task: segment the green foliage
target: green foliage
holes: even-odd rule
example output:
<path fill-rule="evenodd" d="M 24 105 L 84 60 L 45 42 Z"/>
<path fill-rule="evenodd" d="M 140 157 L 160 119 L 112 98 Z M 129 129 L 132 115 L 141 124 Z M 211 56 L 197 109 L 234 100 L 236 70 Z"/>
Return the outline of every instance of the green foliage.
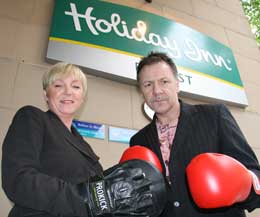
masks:
<path fill-rule="evenodd" d="M 260 0 L 241 0 L 243 8 L 248 19 L 252 30 L 255 35 L 258 46 L 260 46 Z"/>

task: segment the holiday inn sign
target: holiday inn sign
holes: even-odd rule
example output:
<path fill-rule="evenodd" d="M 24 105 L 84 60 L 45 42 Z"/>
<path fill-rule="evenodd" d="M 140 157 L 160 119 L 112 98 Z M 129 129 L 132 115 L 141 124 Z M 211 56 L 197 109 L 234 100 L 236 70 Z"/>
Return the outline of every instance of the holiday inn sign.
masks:
<path fill-rule="evenodd" d="M 177 66 L 179 73 L 180 86 L 181 94 L 201 99 L 205 98 L 215 100 L 219 100 L 241 106 L 247 106 L 248 104 L 244 89 L 235 60 L 234 56 L 230 48 L 203 34 L 188 27 L 165 18 L 161 16 L 155 15 L 141 10 L 97 0 L 56 0 L 51 28 L 47 53 L 47 60 L 64 61 L 79 65 L 88 69 L 89 73 L 123 82 L 136 83 L 136 65 L 142 57 L 153 51 L 158 51 L 165 52 L 173 59 Z"/>

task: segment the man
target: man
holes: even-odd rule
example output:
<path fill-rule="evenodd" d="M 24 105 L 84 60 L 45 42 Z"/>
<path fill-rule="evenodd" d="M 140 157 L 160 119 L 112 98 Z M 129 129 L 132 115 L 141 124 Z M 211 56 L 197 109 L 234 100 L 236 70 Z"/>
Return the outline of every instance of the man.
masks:
<path fill-rule="evenodd" d="M 177 76 L 177 69 L 174 63 L 165 53 L 153 52 L 141 60 L 137 68 L 137 78 L 140 90 L 146 102 L 155 113 L 153 121 L 135 134 L 130 141 L 130 146 L 141 145 L 150 148 L 158 157 L 164 166 L 163 172 L 168 182 L 168 202 L 164 211 L 161 216 L 168 217 L 201 217 L 205 216 L 214 217 L 241 217 L 245 216 L 244 208 L 250 211 L 260 206 L 259 188 L 257 189 L 259 182 L 257 177 L 260 177 L 260 168 L 256 157 L 228 109 L 223 105 L 189 105 L 178 99 L 179 83 Z M 220 153 L 213 155 L 210 153 Z"/>

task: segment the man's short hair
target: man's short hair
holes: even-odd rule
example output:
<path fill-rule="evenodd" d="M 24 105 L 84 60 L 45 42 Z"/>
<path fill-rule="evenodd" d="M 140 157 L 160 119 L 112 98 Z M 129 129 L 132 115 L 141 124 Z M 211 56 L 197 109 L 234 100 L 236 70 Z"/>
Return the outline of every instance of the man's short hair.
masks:
<path fill-rule="evenodd" d="M 171 58 L 165 53 L 161 52 L 152 52 L 147 55 L 148 56 L 143 57 L 137 66 L 137 81 L 139 81 L 139 76 L 140 72 L 143 68 L 143 67 L 147 65 L 151 65 L 160 62 L 164 62 L 168 64 L 172 70 L 173 73 L 176 78 L 178 73 L 177 68 L 175 64 Z"/>

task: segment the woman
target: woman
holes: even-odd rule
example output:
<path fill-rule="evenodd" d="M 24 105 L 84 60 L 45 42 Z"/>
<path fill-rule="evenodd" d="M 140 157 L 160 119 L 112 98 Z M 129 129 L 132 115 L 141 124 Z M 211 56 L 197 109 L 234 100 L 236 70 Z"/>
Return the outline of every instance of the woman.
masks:
<path fill-rule="evenodd" d="M 71 64 L 63 63 L 57 63 L 44 75 L 42 80 L 44 97 L 50 110 L 46 112 L 32 106 L 26 106 L 20 109 L 16 114 L 9 129 L 3 144 L 2 165 L 2 185 L 5 192 L 8 197 L 14 204 L 14 206 L 9 214 L 9 217 L 26 217 L 79 216 L 89 216 L 85 205 L 74 189 L 75 184 L 81 183 L 87 180 L 92 176 L 101 175 L 103 171 L 98 158 L 89 145 L 78 133 L 72 124 L 73 118 L 75 114 L 79 109 L 84 101 L 87 90 L 87 79 L 83 72 L 77 67 Z"/>

